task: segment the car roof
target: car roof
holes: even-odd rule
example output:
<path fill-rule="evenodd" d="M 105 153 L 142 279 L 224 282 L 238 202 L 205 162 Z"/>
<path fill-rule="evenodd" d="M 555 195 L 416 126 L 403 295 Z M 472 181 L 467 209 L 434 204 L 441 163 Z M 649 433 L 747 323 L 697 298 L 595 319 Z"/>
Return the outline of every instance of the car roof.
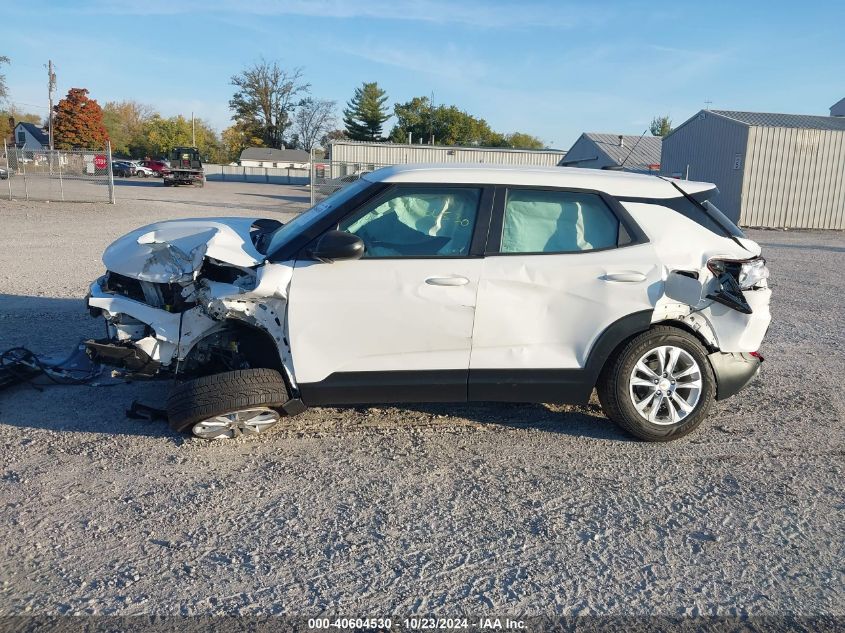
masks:
<path fill-rule="evenodd" d="M 576 188 L 595 190 L 618 196 L 663 198 L 678 197 L 680 193 L 672 186 L 673 182 L 691 194 L 716 188 L 712 183 L 692 181 L 672 180 L 657 175 L 637 174 L 628 172 L 570 167 L 546 167 L 507 165 L 487 165 L 468 163 L 421 163 L 397 165 L 380 169 L 361 176 L 369 181 L 391 183 L 439 183 L 517 185 Z"/>

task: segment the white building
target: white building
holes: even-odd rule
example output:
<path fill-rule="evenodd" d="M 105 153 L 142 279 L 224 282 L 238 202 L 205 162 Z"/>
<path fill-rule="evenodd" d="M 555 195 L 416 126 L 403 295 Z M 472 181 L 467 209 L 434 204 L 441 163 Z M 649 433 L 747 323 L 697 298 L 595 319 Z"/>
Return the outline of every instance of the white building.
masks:
<path fill-rule="evenodd" d="M 383 166 L 411 163 L 468 163 L 507 164 L 529 166 L 556 166 L 567 153 L 559 150 L 535 150 L 457 146 L 425 145 L 347 141 L 336 141 L 331 143 L 328 158 L 332 164 L 359 164 L 362 171 L 371 171 Z"/>
<path fill-rule="evenodd" d="M 248 167 L 282 168 L 305 169 L 309 169 L 310 159 L 309 152 L 301 150 L 281 149 L 257 147 L 252 147 L 243 150 L 241 154 L 239 162 L 241 166 Z"/>

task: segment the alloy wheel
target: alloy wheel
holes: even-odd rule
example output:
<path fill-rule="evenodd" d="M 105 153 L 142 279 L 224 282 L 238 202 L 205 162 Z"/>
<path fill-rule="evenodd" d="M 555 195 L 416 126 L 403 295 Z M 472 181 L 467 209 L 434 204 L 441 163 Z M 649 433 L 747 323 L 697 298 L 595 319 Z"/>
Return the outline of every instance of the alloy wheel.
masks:
<path fill-rule="evenodd" d="M 632 403 L 641 417 L 651 423 L 659 425 L 673 425 L 682 421 L 693 412 L 702 394 L 703 376 L 698 363 L 688 351 L 676 346 L 660 346 L 649 351 L 642 355 L 633 368 L 629 381 L 629 392 Z"/>
<path fill-rule="evenodd" d="M 255 435 L 264 431 L 274 425 L 280 418 L 279 413 L 275 410 L 263 407 L 246 409 L 212 417 L 197 423 L 192 428 L 192 433 L 197 437 L 204 439 L 220 439 L 233 438 L 243 435 Z"/>

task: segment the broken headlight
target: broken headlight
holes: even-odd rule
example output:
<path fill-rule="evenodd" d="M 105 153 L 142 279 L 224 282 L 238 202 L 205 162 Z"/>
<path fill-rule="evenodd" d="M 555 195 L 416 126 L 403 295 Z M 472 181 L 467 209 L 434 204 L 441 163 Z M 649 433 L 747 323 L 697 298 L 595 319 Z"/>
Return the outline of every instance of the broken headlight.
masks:
<path fill-rule="evenodd" d="M 769 271 L 765 259 L 759 257 L 742 263 L 740 271 L 738 281 L 741 289 L 750 289 L 755 287 L 762 282 L 769 278 Z"/>
<path fill-rule="evenodd" d="M 709 261 L 707 265 L 709 270 L 718 278 L 726 273 L 733 277 L 740 289 L 745 290 L 751 289 L 755 287 L 765 280 L 769 278 L 769 270 L 763 257 L 757 257 L 749 260 L 735 260 L 713 259 Z"/>

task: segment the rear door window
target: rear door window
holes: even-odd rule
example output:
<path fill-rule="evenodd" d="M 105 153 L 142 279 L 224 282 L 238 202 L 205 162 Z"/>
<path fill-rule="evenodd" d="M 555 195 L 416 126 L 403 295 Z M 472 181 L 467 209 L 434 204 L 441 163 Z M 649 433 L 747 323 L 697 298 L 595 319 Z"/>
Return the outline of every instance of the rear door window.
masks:
<path fill-rule="evenodd" d="M 500 248 L 500 253 L 569 253 L 611 248 L 617 245 L 619 234 L 619 222 L 602 198 L 595 193 L 512 188 L 507 191 Z"/>

